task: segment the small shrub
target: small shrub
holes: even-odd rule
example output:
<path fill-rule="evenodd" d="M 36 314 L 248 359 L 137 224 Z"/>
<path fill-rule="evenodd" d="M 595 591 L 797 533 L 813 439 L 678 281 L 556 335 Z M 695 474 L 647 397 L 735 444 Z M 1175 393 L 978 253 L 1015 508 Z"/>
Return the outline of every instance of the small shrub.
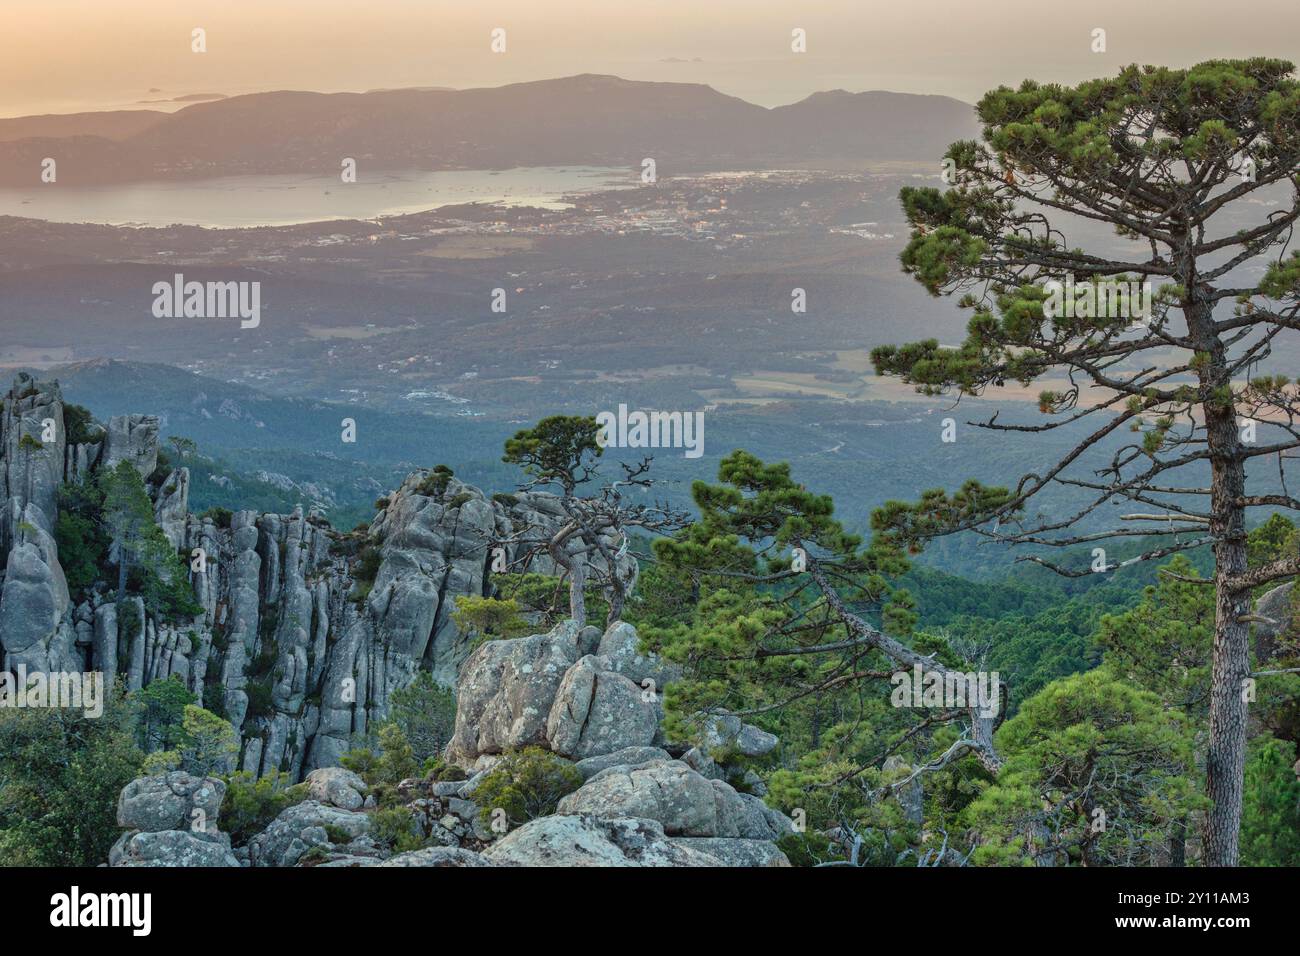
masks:
<path fill-rule="evenodd" d="M 201 519 L 210 519 L 217 527 L 227 529 L 231 527 L 233 519 L 233 511 L 227 508 L 216 506 L 212 506 L 205 511 L 198 517 Z"/>
<path fill-rule="evenodd" d="M 332 844 L 339 845 L 345 845 L 351 842 L 353 838 L 347 830 L 335 824 L 327 824 L 324 827 L 327 838 Z"/>
<path fill-rule="evenodd" d="M 415 492 L 427 497 L 441 497 L 445 492 L 454 474 L 451 468 L 441 464 L 434 467 L 417 488 Z"/>
<path fill-rule="evenodd" d="M 414 817 L 410 811 L 404 807 L 391 808 L 378 810 L 371 816 L 371 835 L 377 843 L 399 853 L 420 849 L 424 842 L 417 828 Z"/>
<path fill-rule="evenodd" d="M 244 845 L 253 836 L 263 831 L 283 810 L 306 799 L 307 787 L 303 784 L 292 785 L 288 774 L 275 772 L 259 777 L 249 771 L 238 771 L 224 778 L 227 786 L 220 813 L 220 827 L 228 833 L 235 845 Z"/>
<path fill-rule="evenodd" d="M 426 779 L 436 782 L 455 782 L 467 780 L 468 776 L 464 769 L 454 764 L 447 763 L 440 757 L 430 757 L 425 763 L 424 768 Z"/>
<path fill-rule="evenodd" d="M 493 809 L 504 809 L 512 825 L 520 825 L 538 817 L 553 814 L 561 798 L 578 789 L 583 783 L 583 776 L 571 763 L 540 747 L 535 746 L 507 753 L 475 788 L 474 799 L 482 808 L 482 819 L 490 823 Z"/>
<path fill-rule="evenodd" d="M 248 698 L 248 705 L 246 713 L 246 719 L 254 719 L 268 716 L 273 710 L 271 685 L 264 683 L 251 682 L 244 687 Z"/>
<path fill-rule="evenodd" d="M 367 780 L 371 779 L 378 758 L 374 751 L 366 747 L 357 747 L 351 749 L 340 758 L 340 763 L 344 768 L 357 774 Z"/>
<path fill-rule="evenodd" d="M 313 846 L 299 858 L 299 865 L 307 867 L 311 867 L 328 861 L 330 856 L 329 851 L 321 846 Z"/>

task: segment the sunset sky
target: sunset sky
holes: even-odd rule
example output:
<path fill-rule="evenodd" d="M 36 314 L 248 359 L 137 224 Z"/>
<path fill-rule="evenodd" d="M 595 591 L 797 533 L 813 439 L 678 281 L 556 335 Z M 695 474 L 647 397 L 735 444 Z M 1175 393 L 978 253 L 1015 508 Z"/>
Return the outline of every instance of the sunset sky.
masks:
<path fill-rule="evenodd" d="M 1300 58 L 1300 6 L 1293 0 L 1098 0 L 1085 4 L 1045 0 L 934 0 L 903 3 L 874 0 L 495 0 L 0 0 L 0 116 L 127 107 L 196 92 L 234 94 L 284 88 L 336 91 L 405 86 L 484 86 L 586 72 L 614 73 L 632 79 L 698 82 L 767 106 L 788 103 L 823 89 L 881 89 L 946 94 L 972 101 L 989 87 L 1025 78 L 1071 81 L 1110 73 L 1133 60 L 1183 66 L 1210 57 L 1264 55 Z M 507 29 L 508 49 L 504 56 L 489 52 L 489 33 L 494 26 Z M 790 53 L 790 32 L 796 26 L 808 31 L 808 53 Z M 1090 50 L 1091 30 L 1107 29 L 1108 51 L 1097 55 Z M 193 27 L 208 31 L 208 53 L 189 51 Z"/>

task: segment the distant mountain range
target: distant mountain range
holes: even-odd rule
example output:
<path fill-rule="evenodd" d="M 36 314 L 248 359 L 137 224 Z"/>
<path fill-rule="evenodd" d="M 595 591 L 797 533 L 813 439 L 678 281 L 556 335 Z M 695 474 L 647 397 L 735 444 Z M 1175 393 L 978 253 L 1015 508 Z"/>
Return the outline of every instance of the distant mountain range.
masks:
<path fill-rule="evenodd" d="M 579 76 L 468 90 L 410 89 L 357 93 L 267 92 L 198 103 L 173 113 L 143 110 L 0 119 L 0 185 L 36 185 L 45 156 L 58 160 L 58 183 L 74 185 L 243 174 L 336 173 L 344 156 L 355 158 L 361 169 L 445 169 L 584 164 L 639 167 L 645 157 L 654 157 L 660 174 L 728 168 L 771 168 L 785 164 L 848 165 L 896 160 L 936 161 L 950 142 L 978 134 L 972 107 L 948 97 L 884 92 L 820 92 L 794 104 L 768 109 L 698 84 L 631 81 L 604 75 Z"/>

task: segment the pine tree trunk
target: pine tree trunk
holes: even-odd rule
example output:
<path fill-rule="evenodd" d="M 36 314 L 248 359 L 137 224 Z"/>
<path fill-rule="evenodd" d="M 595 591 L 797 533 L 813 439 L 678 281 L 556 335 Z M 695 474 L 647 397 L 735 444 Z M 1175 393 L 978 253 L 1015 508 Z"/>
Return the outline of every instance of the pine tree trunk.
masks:
<path fill-rule="evenodd" d="M 1186 838 L 1187 828 L 1185 820 L 1179 820 L 1175 825 L 1169 841 L 1170 867 L 1186 867 Z"/>
<path fill-rule="evenodd" d="M 1237 865 L 1246 742 L 1247 708 L 1244 691 L 1249 674 L 1249 623 L 1241 619 L 1250 612 L 1250 591 L 1229 589 L 1228 578 L 1246 572 L 1247 556 L 1244 509 L 1239 502 L 1245 492 L 1245 475 L 1234 407 L 1219 408 L 1208 402 L 1205 407 L 1207 444 L 1211 461 L 1211 531 L 1215 538 L 1215 563 L 1216 618 L 1212 668 L 1209 741 L 1207 753 L 1207 794 L 1213 803 L 1204 820 L 1204 861 L 1208 866 L 1233 866 Z"/>

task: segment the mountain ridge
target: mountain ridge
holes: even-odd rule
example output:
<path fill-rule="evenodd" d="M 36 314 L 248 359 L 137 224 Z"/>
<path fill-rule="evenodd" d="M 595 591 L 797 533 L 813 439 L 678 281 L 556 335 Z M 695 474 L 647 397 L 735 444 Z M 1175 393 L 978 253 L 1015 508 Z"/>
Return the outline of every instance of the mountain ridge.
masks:
<path fill-rule="evenodd" d="M 18 136 L 23 124 L 59 128 L 50 120 L 36 125 L 29 116 L 0 121 L 0 186 L 38 184 L 41 160 L 50 155 L 59 160 L 59 184 L 84 185 L 229 175 L 333 172 L 345 156 L 355 158 L 362 170 L 487 168 L 578 163 L 639 167 L 646 157 L 654 158 L 662 171 L 766 167 L 824 161 L 863 162 L 936 159 L 950 141 L 975 135 L 975 116 L 969 105 L 947 97 L 880 91 L 815 93 L 795 103 L 769 109 L 697 83 L 635 81 L 607 75 L 580 75 L 461 90 L 410 89 L 335 93 L 283 90 L 233 96 L 134 121 L 137 127 L 108 136 L 114 114 L 84 114 L 83 128 L 66 124 L 60 135 Z"/>

